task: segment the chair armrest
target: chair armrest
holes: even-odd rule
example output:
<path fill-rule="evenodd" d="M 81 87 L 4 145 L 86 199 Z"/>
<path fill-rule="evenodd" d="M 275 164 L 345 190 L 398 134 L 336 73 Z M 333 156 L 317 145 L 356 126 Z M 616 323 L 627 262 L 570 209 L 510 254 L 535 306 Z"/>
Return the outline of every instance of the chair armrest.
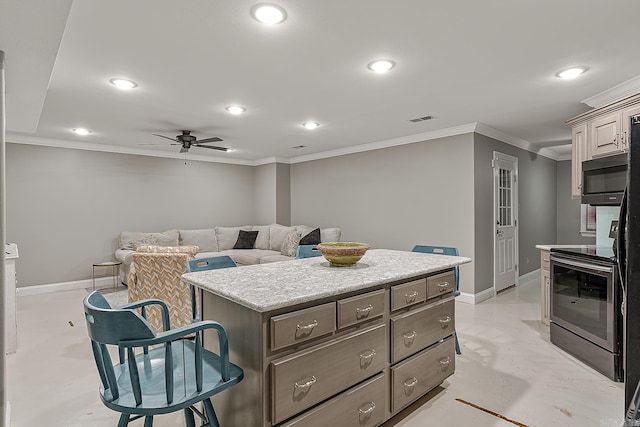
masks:
<path fill-rule="evenodd" d="M 162 317 L 163 327 L 164 331 L 170 331 L 170 320 L 168 307 L 164 301 L 157 299 L 146 299 L 124 305 L 118 308 L 121 309 L 131 309 L 142 308 L 146 306 L 152 305 L 156 305 L 160 307 L 162 313 Z"/>
<path fill-rule="evenodd" d="M 119 347 L 142 347 L 155 345 L 165 343 L 169 343 L 192 334 L 209 329 L 216 329 L 218 335 L 220 352 L 219 356 L 221 361 L 221 371 L 223 380 L 227 381 L 230 376 L 230 372 L 228 348 L 228 341 L 226 332 L 223 326 L 217 322 L 209 320 L 202 321 L 171 330 L 160 333 L 153 338 L 137 340 L 128 340 L 119 342 Z"/>

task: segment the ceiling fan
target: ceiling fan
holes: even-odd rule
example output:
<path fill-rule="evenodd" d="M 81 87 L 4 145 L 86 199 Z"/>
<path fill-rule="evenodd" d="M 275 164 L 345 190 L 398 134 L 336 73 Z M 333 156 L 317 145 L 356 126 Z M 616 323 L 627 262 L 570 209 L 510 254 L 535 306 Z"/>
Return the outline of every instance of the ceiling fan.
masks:
<path fill-rule="evenodd" d="M 177 136 L 173 138 L 158 134 L 152 134 L 156 136 L 174 141 L 175 142 L 169 145 L 181 145 L 180 153 L 185 153 L 193 146 L 197 147 L 210 149 L 227 152 L 229 148 L 219 146 L 209 145 L 202 145 L 207 143 L 223 141 L 220 137 L 214 137 L 198 140 L 195 136 L 191 135 L 191 131 L 187 130 L 181 130 L 182 134 Z"/>

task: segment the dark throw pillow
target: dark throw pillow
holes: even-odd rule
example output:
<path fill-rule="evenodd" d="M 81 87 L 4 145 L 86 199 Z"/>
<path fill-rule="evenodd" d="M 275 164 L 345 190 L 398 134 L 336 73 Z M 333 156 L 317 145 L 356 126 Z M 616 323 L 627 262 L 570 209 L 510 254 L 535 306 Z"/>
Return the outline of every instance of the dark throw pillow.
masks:
<path fill-rule="evenodd" d="M 320 228 L 316 228 L 300 239 L 299 245 L 316 245 L 320 243 L 321 243 L 320 236 Z"/>
<path fill-rule="evenodd" d="M 239 230 L 238 238 L 233 248 L 234 249 L 253 249 L 258 233 L 258 231 L 251 231 Z"/>

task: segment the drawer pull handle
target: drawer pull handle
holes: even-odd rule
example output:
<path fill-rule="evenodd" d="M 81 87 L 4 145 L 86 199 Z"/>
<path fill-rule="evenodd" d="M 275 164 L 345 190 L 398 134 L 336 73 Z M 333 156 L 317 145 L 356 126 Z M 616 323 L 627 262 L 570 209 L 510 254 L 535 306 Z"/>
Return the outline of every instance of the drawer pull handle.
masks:
<path fill-rule="evenodd" d="M 370 360 L 372 360 L 375 355 L 377 354 L 375 350 L 372 349 L 367 352 L 363 353 L 359 355 L 361 359 Z"/>
<path fill-rule="evenodd" d="M 372 413 L 375 410 L 376 406 L 374 402 L 372 400 L 369 404 L 367 409 L 363 409 L 361 408 L 359 409 L 359 413 L 365 415 Z"/>
<path fill-rule="evenodd" d="M 297 324 L 296 329 L 298 330 L 307 331 L 312 330 L 315 326 L 319 325 L 318 324 L 317 320 L 314 320 L 313 322 L 307 325 L 302 326 L 299 324 Z"/>
<path fill-rule="evenodd" d="M 439 319 L 440 324 L 443 329 L 447 328 L 452 319 L 451 318 L 450 316 L 447 316 L 444 318 Z"/>
<path fill-rule="evenodd" d="M 437 285 L 439 289 L 439 292 L 443 292 L 448 290 L 450 286 L 449 282 L 444 282 L 442 283 L 438 283 Z"/>
<path fill-rule="evenodd" d="M 444 367 L 448 366 L 450 364 L 451 360 L 451 358 L 447 356 L 439 360 L 439 363 Z"/>
<path fill-rule="evenodd" d="M 416 377 L 412 377 L 412 378 L 404 382 L 404 386 L 409 387 L 413 387 L 418 383 L 418 379 Z"/>
<path fill-rule="evenodd" d="M 414 291 L 408 294 L 405 294 L 405 299 L 407 303 L 415 301 L 418 295 L 418 291 Z"/>
<path fill-rule="evenodd" d="M 403 338 L 406 340 L 412 340 L 417 336 L 417 332 L 415 331 L 410 331 L 412 332 L 405 333 L 403 334 Z"/>
<path fill-rule="evenodd" d="M 373 305 L 370 304 L 364 308 L 356 308 L 356 316 L 359 317 L 367 317 L 373 309 Z"/>
<path fill-rule="evenodd" d="M 295 389 L 299 389 L 308 388 L 310 387 L 317 382 L 317 380 L 315 376 L 311 376 L 310 380 L 305 382 L 301 384 L 297 382 L 296 381 L 294 385 Z"/>

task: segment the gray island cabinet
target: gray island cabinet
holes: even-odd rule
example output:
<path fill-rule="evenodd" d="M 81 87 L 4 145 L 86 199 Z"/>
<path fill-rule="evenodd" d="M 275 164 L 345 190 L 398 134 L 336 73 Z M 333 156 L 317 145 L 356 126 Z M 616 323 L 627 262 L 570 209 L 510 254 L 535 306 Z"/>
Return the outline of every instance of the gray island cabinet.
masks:
<path fill-rule="evenodd" d="M 455 329 L 454 287 L 454 266 L 472 261 L 468 258 L 379 249 L 372 249 L 353 267 L 334 268 L 322 257 L 184 274 L 183 279 L 199 289 L 201 318 L 219 321 L 227 329 L 231 360 L 244 369 L 245 378 L 239 385 L 214 397 L 214 405 L 223 426 L 372 426 L 379 425 L 444 381 L 455 369 L 454 333 Z M 205 335 L 205 345 L 215 349 L 217 338 Z"/>

